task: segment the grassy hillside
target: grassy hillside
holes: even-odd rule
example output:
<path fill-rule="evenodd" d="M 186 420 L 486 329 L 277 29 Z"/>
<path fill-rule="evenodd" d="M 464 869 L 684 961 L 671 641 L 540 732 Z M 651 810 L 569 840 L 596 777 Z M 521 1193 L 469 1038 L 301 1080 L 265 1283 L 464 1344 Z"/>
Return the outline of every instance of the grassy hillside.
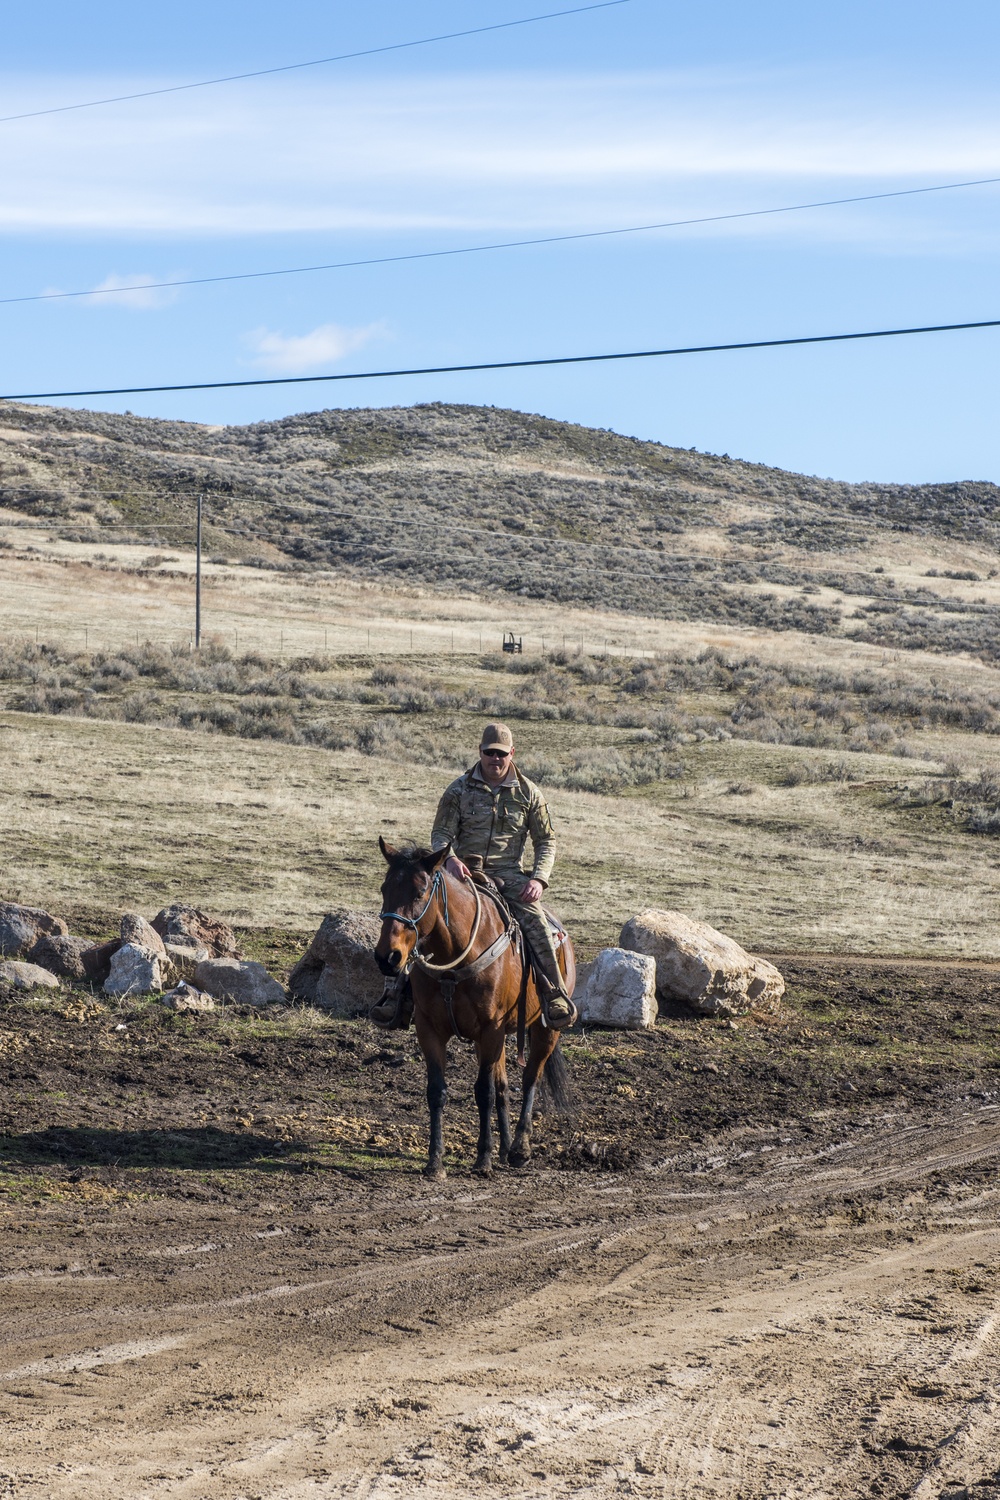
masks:
<path fill-rule="evenodd" d="M 979 481 L 927 486 L 855 485 L 797 475 L 723 456 L 705 455 L 506 410 L 446 405 L 311 413 L 244 427 L 215 427 L 6 403 L 0 416 L 0 507 L 67 540 L 121 541 L 123 523 L 143 542 L 188 543 L 195 495 L 206 494 L 208 551 L 231 561 L 400 582 L 463 594 L 496 594 L 675 619 L 852 637 L 887 647 L 969 652 L 995 660 L 1000 643 L 1000 488 Z M 16 551 L 17 536 L 9 532 L 4 546 Z"/>

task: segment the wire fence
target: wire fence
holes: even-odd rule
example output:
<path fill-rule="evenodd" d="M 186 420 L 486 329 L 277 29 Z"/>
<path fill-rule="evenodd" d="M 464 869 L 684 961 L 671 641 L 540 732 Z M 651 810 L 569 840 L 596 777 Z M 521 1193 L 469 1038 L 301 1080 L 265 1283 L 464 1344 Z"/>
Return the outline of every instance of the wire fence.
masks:
<path fill-rule="evenodd" d="M 404 621 L 310 624 L 268 621 L 224 623 L 202 629 L 202 649 L 224 647 L 237 656 L 252 652 L 275 659 L 315 656 L 401 655 L 405 654 L 443 656 L 514 652 L 525 655 L 541 655 L 558 650 L 575 654 L 638 657 L 655 655 L 656 645 L 636 634 L 585 633 L 577 629 L 509 632 L 491 625 L 476 626 Z M 69 651 L 110 651 L 141 648 L 147 644 L 169 649 L 196 652 L 194 632 L 190 627 L 137 626 L 97 621 L 64 623 L 10 617 L 0 620 L 0 637 L 8 641 L 53 645 Z"/>

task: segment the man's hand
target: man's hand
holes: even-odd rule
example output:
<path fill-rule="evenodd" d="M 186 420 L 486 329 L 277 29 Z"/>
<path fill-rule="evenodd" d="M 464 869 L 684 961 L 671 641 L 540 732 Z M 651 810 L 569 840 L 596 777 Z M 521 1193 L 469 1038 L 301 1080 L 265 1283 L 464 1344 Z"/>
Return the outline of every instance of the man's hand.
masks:
<path fill-rule="evenodd" d="M 457 856 L 451 855 L 447 860 L 445 866 L 446 870 L 454 877 L 464 881 L 470 879 L 470 872 L 468 868 Z"/>
<path fill-rule="evenodd" d="M 523 888 L 518 899 L 525 904 L 532 904 L 540 900 L 545 888 L 544 884 L 536 878 L 531 878 Z"/>

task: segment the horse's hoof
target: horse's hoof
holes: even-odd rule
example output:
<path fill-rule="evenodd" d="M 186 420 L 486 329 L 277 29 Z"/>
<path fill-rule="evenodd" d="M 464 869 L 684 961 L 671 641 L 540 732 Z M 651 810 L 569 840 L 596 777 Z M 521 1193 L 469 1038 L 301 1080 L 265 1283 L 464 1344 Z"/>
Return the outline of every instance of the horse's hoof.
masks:
<path fill-rule="evenodd" d="M 472 1168 L 473 1174 L 483 1177 L 487 1177 L 491 1175 L 492 1171 L 492 1161 L 489 1157 L 477 1159 Z"/>
<path fill-rule="evenodd" d="M 530 1160 L 530 1151 L 523 1151 L 516 1149 L 512 1149 L 508 1157 L 509 1165 L 513 1168 L 518 1169 L 527 1165 Z"/>
<path fill-rule="evenodd" d="M 424 1178 L 429 1181 L 442 1181 L 446 1179 L 446 1171 L 442 1166 L 436 1165 L 428 1165 L 423 1171 Z"/>

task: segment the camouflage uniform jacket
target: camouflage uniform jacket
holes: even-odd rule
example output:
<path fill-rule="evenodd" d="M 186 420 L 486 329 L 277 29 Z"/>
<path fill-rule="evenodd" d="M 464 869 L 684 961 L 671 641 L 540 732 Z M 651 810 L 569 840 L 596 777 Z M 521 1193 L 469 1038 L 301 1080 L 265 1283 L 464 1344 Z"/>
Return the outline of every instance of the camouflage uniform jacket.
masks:
<path fill-rule="evenodd" d="M 495 789 L 486 784 L 477 763 L 447 788 L 439 804 L 431 836 L 432 847 L 436 850 L 451 842 L 455 855 L 464 860 L 471 855 L 482 854 L 487 872 L 505 875 L 520 874 L 524 880 L 534 877 L 546 885 L 549 881 L 555 858 L 554 832 L 542 791 L 515 767 L 511 781 Z M 530 836 L 533 852 L 533 865 L 530 878 L 524 871 L 522 861 L 526 841 Z"/>

